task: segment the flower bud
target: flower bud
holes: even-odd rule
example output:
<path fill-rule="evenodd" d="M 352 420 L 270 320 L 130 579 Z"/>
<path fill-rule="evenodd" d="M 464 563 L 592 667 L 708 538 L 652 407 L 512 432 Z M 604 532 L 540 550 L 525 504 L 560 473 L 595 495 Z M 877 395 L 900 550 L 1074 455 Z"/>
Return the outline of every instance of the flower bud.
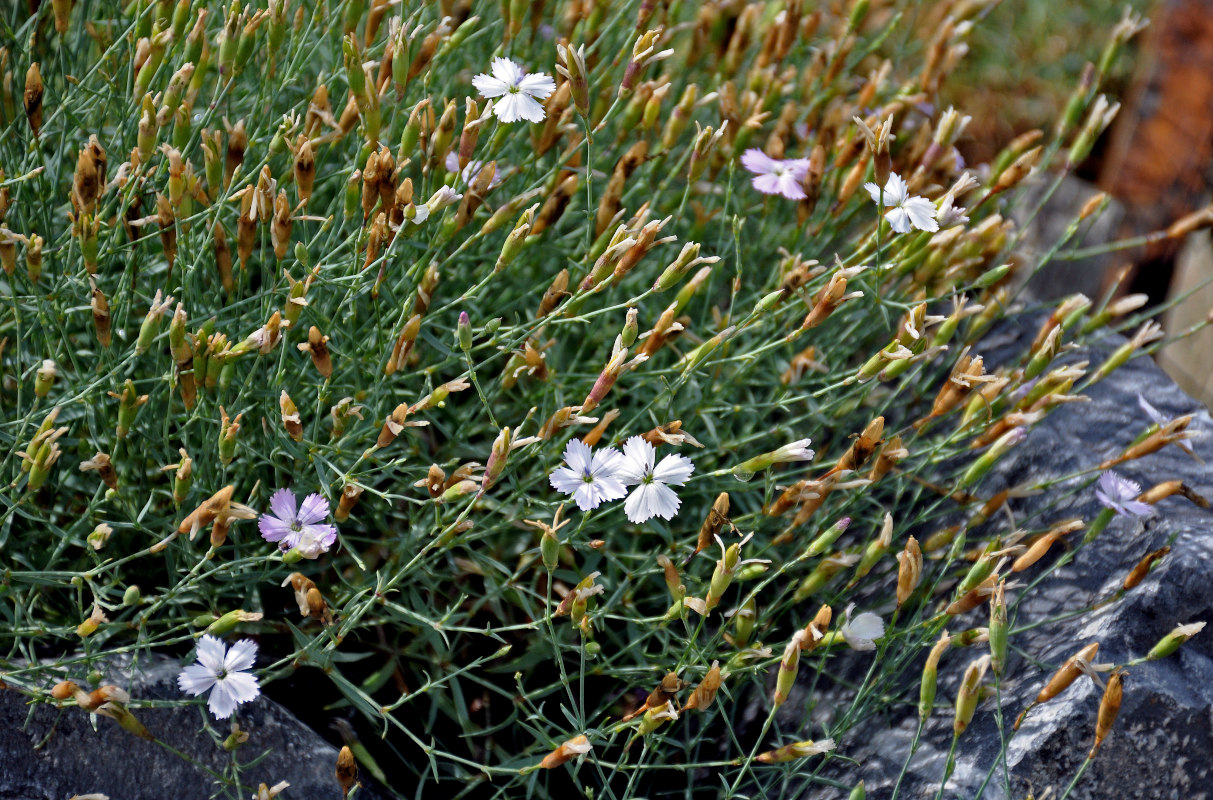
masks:
<path fill-rule="evenodd" d="M 52 359 L 44 359 L 35 374 L 34 390 L 37 397 L 43 398 L 47 397 L 54 383 L 57 373 L 57 365 Z"/>
<path fill-rule="evenodd" d="M 968 726 L 974 716 L 980 697 L 980 684 L 989 665 L 990 657 L 986 655 L 970 663 L 965 672 L 957 695 L 953 728 L 954 736 L 960 736 Z"/>
<path fill-rule="evenodd" d="M 1147 654 L 1146 659 L 1151 661 L 1167 657 L 1173 653 L 1182 645 L 1198 633 L 1206 626 L 1205 622 L 1201 621 L 1185 625 L 1180 625 L 1156 644 Z"/>
<path fill-rule="evenodd" d="M 797 674 L 802 643 L 805 636 L 804 630 L 797 630 L 793 635 L 786 648 L 778 668 L 775 691 L 773 695 L 773 703 L 777 708 L 787 700 L 794 685 Z"/>

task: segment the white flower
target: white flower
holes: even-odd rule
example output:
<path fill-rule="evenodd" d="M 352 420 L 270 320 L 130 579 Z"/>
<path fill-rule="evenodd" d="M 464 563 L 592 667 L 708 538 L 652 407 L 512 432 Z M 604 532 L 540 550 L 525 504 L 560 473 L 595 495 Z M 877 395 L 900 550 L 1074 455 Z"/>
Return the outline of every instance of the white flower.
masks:
<path fill-rule="evenodd" d="M 626 495 L 626 489 L 617 476 L 618 465 L 622 457 L 619 452 L 610 447 L 592 454 L 592 448 L 577 439 L 571 439 L 566 446 L 564 458 L 568 466 L 557 468 L 550 476 L 550 484 L 558 491 L 573 495 L 578 507 L 583 511 L 595 510 L 603 501 L 618 500 Z"/>
<path fill-rule="evenodd" d="M 544 108 L 538 101 L 546 98 L 556 89 L 554 79 L 543 73 L 526 74 L 520 65 L 507 58 L 494 58 L 492 62 L 492 75 L 480 74 L 474 77 L 472 82 L 481 95 L 487 98 L 502 98 L 493 105 L 493 112 L 501 122 L 510 123 L 523 119 L 532 122 L 542 122 L 545 116 Z"/>
<path fill-rule="evenodd" d="M 251 701 L 261 694 L 257 678 L 249 672 L 256 659 L 257 644 L 248 638 L 237 642 L 228 650 L 218 638 L 203 634 L 197 645 L 197 664 L 186 667 L 178 676 L 178 685 L 181 690 L 193 695 L 200 695 L 211 689 L 208 706 L 212 714 L 219 719 L 230 717 L 238 704 Z"/>
<path fill-rule="evenodd" d="M 883 205 L 893 209 L 885 215 L 890 226 L 896 233 L 906 233 L 913 227 L 926 231 L 937 231 L 939 227 L 936 217 L 936 209 L 933 203 L 925 198 L 909 196 L 906 182 L 897 173 L 891 173 L 883 191 Z M 881 187 L 869 181 L 864 187 L 878 205 L 882 203 Z"/>
<path fill-rule="evenodd" d="M 427 209 L 426 216 L 437 214 L 445 208 L 458 202 L 462 199 L 463 195 L 454 191 L 450 186 L 441 186 L 424 205 Z M 415 218 L 413 222 L 419 222 Z"/>
<path fill-rule="evenodd" d="M 811 443 L 811 439 L 805 438 L 790 443 L 780 447 L 773 453 L 776 463 L 782 463 L 796 461 L 811 461 L 815 456 L 815 452 L 808 447 Z"/>
<path fill-rule="evenodd" d="M 615 474 L 626 485 L 636 485 L 625 502 L 625 511 L 629 520 L 635 523 L 642 523 L 655 515 L 668 520 L 677 514 L 680 501 L 669 485 L 682 486 L 695 469 L 689 458 L 673 454 L 668 455 L 654 468 L 655 448 L 640 436 L 633 436 L 623 444 L 623 455 Z"/>
<path fill-rule="evenodd" d="M 484 162 L 479 160 L 470 160 L 467 166 L 461 170 L 459 166 L 459 155 L 454 151 L 449 151 L 443 163 L 448 173 L 459 174 L 460 182 L 465 185 L 470 185 L 475 182 L 484 166 Z M 493 175 L 489 183 L 489 189 L 494 188 L 502 183 L 504 176 L 498 172 Z"/>
<path fill-rule="evenodd" d="M 884 635 L 884 624 L 879 616 L 871 612 L 864 612 L 851 619 L 851 613 L 855 604 L 847 606 L 845 613 L 846 618 L 840 630 L 842 636 L 851 648 L 858 651 L 870 651 L 875 649 L 875 641 Z"/>

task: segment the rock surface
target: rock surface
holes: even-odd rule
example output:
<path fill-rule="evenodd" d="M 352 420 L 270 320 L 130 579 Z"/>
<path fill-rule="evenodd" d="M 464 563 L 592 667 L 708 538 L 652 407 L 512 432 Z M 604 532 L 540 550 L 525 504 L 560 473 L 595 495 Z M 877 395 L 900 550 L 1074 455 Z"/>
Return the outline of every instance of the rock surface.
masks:
<path fill-rule="evenodd" d="M 1213 619 L 1213 514 L 1178 496 L 1158 503 L 1155 516 L 1143 522 L 1119 517 L 1072 561 L 1021 600 L 1012 630 L 1050 619 L 1048 624 L 1011 634 L 1009 677 L 1002 685 L 1004 725 L 1009 725 L 1036 695 L 1058 665 L 1088 642 L 1101 643 L 1096 661 L 1122 663 L 1141 656 L 1178 624 Z M 1070 798 L 1208 798 L 1213 790 L 1213 630 L 1206 630 L 1166 659 L 1130 667 L 1119 718 Z M 1207 462 L 1213 462 L 1213 423 L 1207 411 L 1177 388 L 1148 357 L 1139 357 L 1085 392 L 1092 402 L 1061 407 L 1043 421 L 983 484 L 983 494 L 1084 470 L 1117 453 L 1150 423 L 1137 404 L 1139 392 L 1167 417 L 1195 413 L 1193 449 Z M 990 698 L 982 703 L 961 741 L 955 772 L 942 793 L 944 798 L 1006 800 L 1037 796 L 1050 786 L 1060 797 L 1076 774 L 1092 744 L 1101 690 L 1083 677 L 1061 695 L 1031 713 L 1007 746 L 1005 773 L 999 758 L 1001 740 Z M 907 757 L 917 716 L 909 708 L 903 716 L 885 716 L 847 734 L 838 751 L 862 763 L 843 772 L 847 780 L 865 779 L 869 797 L 888 798 Z M 941 663 L 936 709 L 901 787 L 900 798 L 936 797 L 952 734 L 951 703 L 966 664 L 986 651 L 981 646 L 948 652 Z M 1213 471 L 1173 446 L 1116 469 L 1146 487 L 1165 480 L 1181 479 L 1202 496 L 1213 497 Z M 1070 481 L 1047 495 L 1062 501 L 1045 508 L 1026 497 L 1012 505 L 1017 521 L 1040 511 L 1041 524 L 1074 516 L 1091 520 L 1100 510 L 1088 478 Z M 1005 362 L 1021 353 L 1036 331 L 1035 319 L 1004 327 L 979 347 L 989 366 Z M 1144 555 L 1169 543 L 1172 549 L 1138 587 L 1103 609 L 1069 619 L 1057 619 L 1118 592 L 1127 573 Z M 1067 354 L 1065 361 L 1089 360 L 1095 367 L 1123 340 L 1109 336 L 1099 345 Z M 958 618 L 953 630 L 985 624 L 982 610 Z M 1015 577 L 1026 582 L 1060 555 L 1057 547 L 1034 568 Z M 830 793 L 813 787 L 813 797 L 843 797 Z"/>
<path fill-rule="evenodd" d="M 338 800 L 342 794 L 335 775 L 337 749 L 292 716 L 285 708 L 263 696 L 239 708 L 240 725 L 251 737 L 234 755 L 224 750 L 203 730 L 205 705 L 133 708 L 135 715 L 159 741 L 189 757 L 193 763 L 154 742 L 145 741 L 120 728 L 115 721 L 97 716 L 95 731 L 89 714 L 73 706 L 59 710 L 48 704 L 27 705 L 23 693 L 0 690 L 0 800 L 62 800 L 77 794 L 102 793 L 115 800 L 189 800 L 213 797 L 250 798 L 260 782 L 271 786 L 283 780 L 292 784 L 280 797 Z M 116 665 L 105 680 L 128 689 L 133 697 L 143 701 L 181 699 L 175 680 L 182 666 L 173 658 L 141 656 L 134 674 Z M 363 789 L 354 794 L 361 800 L 376 800 L 388 795 L 365 779 Z M 239 764 L 239 787 L 217 780 L 214 773 L 231 778 L 234 764 Z M 226 721 L 209 721 L 222 737 L 230 731 Z"/>

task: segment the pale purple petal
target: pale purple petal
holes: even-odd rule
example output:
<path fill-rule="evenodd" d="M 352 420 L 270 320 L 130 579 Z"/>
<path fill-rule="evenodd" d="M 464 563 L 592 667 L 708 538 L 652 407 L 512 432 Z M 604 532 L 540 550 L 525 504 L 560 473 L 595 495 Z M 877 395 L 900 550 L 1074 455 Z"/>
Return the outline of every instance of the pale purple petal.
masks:
<path fill-rule="evenodd" d="M 271 542 L 278 542 L 292 533 L 292 523 L 264 514 L 259 519 L 258 524 L 263 538 Z"/>
<path fill-rule="evenodd" d="M 912 224 L 917 228 L 921 230 L 933 232 L 938 230 L 939 226 L 935 216 L 936 208 L 929 200 L 919 197 L 914 197 L 906 200 L 902 205 L 907 213 Z"/>
<path fill-rule="evenodd" d="M 247 672 L 235 672 L 228 675 L 221 681 L 230 695 L 234 697 L 237 703 L 249 702 L 260 695 L 259 682 L 255 676 Z"/>
<path fill-rule="evenodd" d="M 758 191 L 765 194 L 782 194 L 780 175 L 773 174 L 763 174 L 755 176 L 752 180 L 752 186 Z"/>
<path fill-rule="evenodd" d="M 285 521 L 294 520 L 297 508 L 295 495 L 290 489 L 282 488 L 274 492 L 270 499 L 271 510 L 274 516 Z"/>
<path fill-rule="evenodd" d="M 664 484 L 683 485 L 694 471 L 694 466 L 690 459 L 676 454 L 671 454 L 664 457 L 655 469 L 653 475 L 656 480 Z"/>
<path fill-rule="evenodd" d="M 554 470 L 549 477 L 550 484 L 555 489 L 563 493 L 570 494 L 579 490 L 585 483 L 583 475 L 563 466 Z"/>
<path fill-rule="evenodd" d="M 252 639 L 242 639 L 232 645 L 223 661 L 223 668 L 227 673 L 250 669 L 255 663 L 257 651 L 257 645 Z"/>
<path fill-rule="evenodd" d="M 1131 515 L 1142 517 L 1150 517 L 1155 513 L 1155 509 L 1149 504 L 1141 501 L 1133 500 L 1122 501 L 1124 511 Z"/>
<path fill-rule="evenodd" d="M 570 470 L 580 475 L 585 475 L 590 473 L 593 458 L 591 448 L 579 439 L 569 439 L 564 452 L 564 459 Z"/>
<path fill-rule="evenodd" d="M 543 73 L 533 73 L 525 76 L 516 84 L 521 92 L 537 99 L 545 99 L 555 90 L 556 86 L 553 77 Z"/>
<path fill-rule="evenodd" d="M 329 503 L 322 495 L 314 493 L 306 497 L 299 511 L 297 519 L 300 524 L 307 525 L 317 523 L 329 516 Z"/>
<path fill-rule="evenodd" d="M 219 719 L 225 719 L 231 716 L 239 702 L 231 688 L 230 680 L 217 681 L 208 698 L 208 706 L 213 716 Z"/>
<path fill-rule="evenodd" d="M 628 492 L 617 479 L 608 477 L 588 482 L 583 481 L 574 494 L 574 498 L 580 510 L 587 511 L 595 509 L 603 502 L 621 498 Z"/>
<path fill-rule="evenodd" d="M 313 524 L 306 526 L 302 529 L 294 546 L 306 557 L 313 559 L 328 551 L 336 540 L 336 527 L 332 525 Z"/>
<path fill-rule="evenodd" d="M 1167 424 L 1170 420 L 1166 417 L 1145 399 L 1143 395 L 1139 393 L 1137 396 L 1139 405 L 1142 409 L 1153 422 L 1160 426 Z"/>
<path fill-rule="evenodd" d="M 213 674 L 217 675 L 221 673 L 224 667 L 226 648 L 221 640 L 209 634 L 204 634 L 197 643 L 197 659 L 199 663 Z"/>
<path fill-rule="evenodd" d="M 748 171 L 757 175 L 766 175 L 774 172 L 780 168 L 780 162 L 770 157 L 758 148 L 750 148 L 744 152 L 741 158 L 742 166 Z M 759 188 L 756 183 L 754 188 Z"/>
<path fill-rule="evenodd" d="M 488 98 L 493 98 L 505 95 L 509 88 L 509 85 L 498 78 L 485 74 L 479 74 L 472 79 L 473 85 L 482 96 Z"/>
<path fill-rule="evenodd" d="M 210 689 L 215 683 L 216 679 L 215 674 L 205 667 L 199 664 L 194 664 L 184 668 L 178 677 L 178 685 L 181 691 L 194 695 L 199 695 Z"/>
<path fill-rule="evenodd" d="M 622 454 L 613 448 L 603 448 L 594 453 L 590 469 L 591 474 L 596 478 L 614 477 L 623 458 Z"/>
<path fill-rule="evenodd" d="M 807 196 L 800 181 L 792 172 L 788 171 L 780 175 L 778 182 L 780 194 L 788 199 L 798 200 L 803 199 Z"/>

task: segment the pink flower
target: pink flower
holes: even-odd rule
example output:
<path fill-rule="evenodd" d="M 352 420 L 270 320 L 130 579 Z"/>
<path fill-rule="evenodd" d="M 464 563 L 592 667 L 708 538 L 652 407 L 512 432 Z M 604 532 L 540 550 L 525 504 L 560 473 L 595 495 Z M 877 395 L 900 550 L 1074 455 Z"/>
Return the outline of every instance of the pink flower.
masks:
<path fill-rule="evenodd" d="M 336 541 L 337 531 L 334 525 L 321 523 L 329 516 L 330 505 L 321 495 L 313 493 L 306 497 L 301 507 L 297 508 L 295 495 L 288 489 L 283 488 L 276 491 L 271 497 L 271 513 L 262 514 L 258 522 L 262 537 L 271 542 L 277 542 L 283 552 L 295 549 L 304 557 L 313 559 L 328 551 Z"/>
<path fill-rule="evenodd" d="M 790 159 L 786 160 L 774 159 L 757 148 L 750 148 L 741 156 L 741 163 L 744 168 L 755 176 L 752 180 L 752 185 L 757 191 L 767 194 L 778 194 L 788 199 L 799 200 L 806 197 L 803 185 L 809 166 L 809 159 Z"/>
<path fill-rule="evenodd" d="M 1121 515 L 1128 516 L 1151 517 L 1154 513 L 1153 507 L 1149 504 L 1136 499 L 1141 493 L 1140 485 L 1133 481 L 1109 469 L 1100 476 L 1096 495 L 1101 504 Z"/>

